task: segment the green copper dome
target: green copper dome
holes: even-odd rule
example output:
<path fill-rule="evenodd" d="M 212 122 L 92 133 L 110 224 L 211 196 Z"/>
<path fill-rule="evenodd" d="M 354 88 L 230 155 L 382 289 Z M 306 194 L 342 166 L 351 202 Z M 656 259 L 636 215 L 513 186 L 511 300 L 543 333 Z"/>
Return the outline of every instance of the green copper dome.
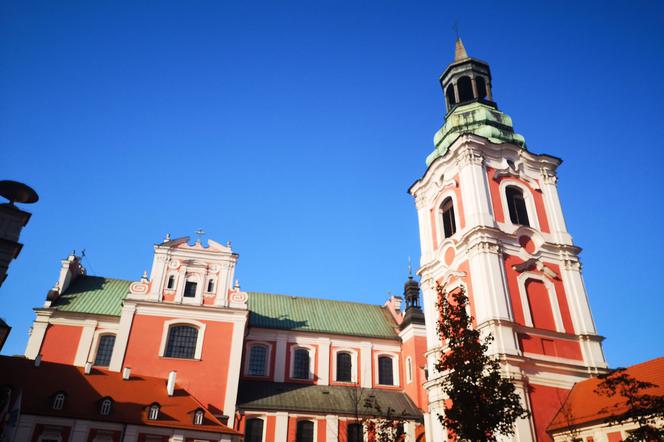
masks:
<path fill-rule="evenodd" d="M 470 102 L 472 103 L 457 106 L 447 117 L 445 124 L 434 134 L 434 142 L 435 150 L 425 159 L 428 167 L 437 157 L 445 155 L 450 145 L 462 134 L 472 134 L 483 137 L 494 143 L 511 143 L 525 148 L 525 138 L 514 131 L 511 118 L 494 107 L 480 102 Z"/>

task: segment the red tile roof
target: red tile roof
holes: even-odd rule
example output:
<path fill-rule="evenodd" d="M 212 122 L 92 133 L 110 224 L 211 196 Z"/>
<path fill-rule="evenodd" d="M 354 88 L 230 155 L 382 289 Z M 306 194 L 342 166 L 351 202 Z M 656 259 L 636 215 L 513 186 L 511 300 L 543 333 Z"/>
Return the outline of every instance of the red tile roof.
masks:
<path fill-rule="evenodd" d="M 556 415 L 546 431 L 552 432 L 572 426 L 579 426 L 605 420 L 612 415 L 619 415 L 625 412 L 624 398 L 618 394 L 611 397 L 598 394 L 594 391 L 601 381 L 595 377 L 576 384 L 571 391 L 560 411 Z M 642 391 L 646 393 L 656 395 L 664 395 L 664 357 L 661 357 L 626 368 L 626 373 L 638 380 L 652 383 L 658 386 Z"/>
<path fill-rule="evenodd" d="M 165 379 L 144 376 L 132 375 L 129 380 L 123 380 L 120 373 L 94 368 L 86 375 L 83 369 L 74 366 L 42 361 L 39 367 L 34 367 L 34 361 L 22 358 L 0 356 L 0 385 L 9 385 L 22 390 L 21 413 L 26 414 L 84 419 L 159 427 L 163 427 L 212 432 L 222 434 L 241 434 L 226 426 L 205 409 L 202 404 L 185 390 L 176 388 L 173 396 L 168 396 Z M 111 415 L 105 416 L 99 414 L 99 407 L 101 400 L 106 397 L 112 398 L 113 402 Z M 59 392 L 64 392 L 66 396 L 63 410 L 52 410 L 52 397 Z M 160 406 L 160 416 L 158 420 L 147 420 L 147 408 L 156 401 Z M 205 411 L 203 425 L 193 425 L 194 412 L 200 408 Z"/>

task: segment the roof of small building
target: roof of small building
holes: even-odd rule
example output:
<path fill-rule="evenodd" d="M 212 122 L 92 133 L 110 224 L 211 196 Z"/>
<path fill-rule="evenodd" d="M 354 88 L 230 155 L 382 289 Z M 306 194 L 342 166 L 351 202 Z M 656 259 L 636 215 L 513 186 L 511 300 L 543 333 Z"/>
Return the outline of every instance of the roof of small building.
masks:
<path fill-rule="evenodd" d="M 120 316 L 121 313 L 122 301 L 129 292 L 129 288 L 131 281 L 94 276 L 83 275 L 76 278 L 66 290 L 66 291 L 57 298 L 51 307 L 61 311 L 78 312 L 105 315 Z"/>
<path fill-rule="evenodd" d="M 254 381 L 242 380 L 239 385 L 238 398 L 238 408 L 244 410 L 290 411 L 340 414 L 358 416 L 389 416 L 401 418 L 418 420 L 422 418 L 422 413 L 404 392 L 395 390 L 362 388 L 350 386 L 329 386 L 305 384 L 276 383 L 265 381 Z"/>
<path fill-rule="evenodd" d="M 602 380 L 598 378 L 591 378 L 574 385 L 563 405 L 550 424 L 546 431 L 553 432 L 571 427 L 578 427 L 603 421 L 612 416 L 619 416 L 627 411 L 624 398 L 618 394 L 610 397 L 596 393 L 595 390 Z M 658 386 L 643 390 L 643 393 L 654 395 L 664 395 L 664 356 L 626 368 L 626 373 L 637 380 L 649 382 Z"/>
<path fill-rule="evenodd" d="M 254 292 L 248 292 L 249 323 L 251 327 L 287 330 L 390 339 L 397 339 L 396 322 L 387 308 L 377 305 L 353 302 L 301 297 Z M 94 276 L 82 275 L 75 279 L 67 290 L 54 301 L 52 308 L 61 311 L 117 316 L 121 314 L 122 301 L 129 292 L 130 281 Z"/>
<path fill-rule="evenodd" d="M 397 339 L 398 335 L 395 329 L 397 325 L 388 309 L 382 306 L 352 302 L 253 292 L 248 292 L 248 304 L 250 312 L 249 325 L 253 327 L 264 328 L 293 330 L 309 332 L 393 339 Z"/>
<path fill-rule="evenodd" d="M 174 396 L 168 396 L 165 379 L 132 374 L 129 380 L 122 380 L 122 374 L 101 369 L 93 368 L 90 374 L 85 374 L 83 368 L 49 362 L 41 362 L 40 367 L 35 367 L 34 361 L 24 358 L 0 356 L 1 383 L 20 390 L 21 396 L 20 405 L 22 414 L 73 418 L 159 427 L 175 428 L 224 434 L 240 434 L 222 423 L 216 418 L 195 398 L 185 390 L 176 387 Z M 99 414 L 100 402 L 108 396 L 113 400 L 111 413 L 106 416 Z M 148 407 L 154 403 L 160 404 L 160 417 L 156 420 L 147 419 Z M 53 410 L 52 399 L 58 393 L 65 393 L 64 407 L 60 410 Z M 200 408 L 205 412 L 202 426 L 193 424 L 194 413 Z"/>

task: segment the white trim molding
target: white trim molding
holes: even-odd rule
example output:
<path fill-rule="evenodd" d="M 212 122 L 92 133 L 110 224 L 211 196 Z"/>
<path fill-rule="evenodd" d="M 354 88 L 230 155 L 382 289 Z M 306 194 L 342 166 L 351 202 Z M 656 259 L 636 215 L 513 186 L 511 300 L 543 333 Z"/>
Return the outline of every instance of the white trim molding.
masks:
<path fill-rule="evenodd" d="M 338 383 L 358 383 L 358 361 L 359 353 L 358 349 L 342 347 L 340 348 L 334 348 L 332 352 L 333 359 L 332 368 L 332 378 L 333 382 Z M 351 358 L 351 381 L 339 381 L 337 378 L 337 358 L 339 353 L 346 353 L 350 354 Z"/>
<path fill-rule="evenodd" d="M 314 346 L 301 344 L 295 344 L 290 346 L 289 365 L 289 378 L 292 380 L 314 380 L 315 374 L 316 349 Z M 299 349 L 303 349 L 308 351 L 309 357 L 309 370 L 308 379 L 294 378 L 294 362 L 295 352 Z"/>
<path fill-rule="evenodd" d="M 243 375 L 247 376 L 258 377 L 270 377 L 272 373 L 271 366 L 271 357 L 273 349 L 273 344 L 269 342 L 265 341 L 252 341 L 246 342 L 246 349 L 244 359 L 244 366 Z M 250 370 L 251 350 L 257 346 L 263 346 L 267 348 L 266 355 L 264 370 L 264 374 L 262 375 L 251 374 L 249 371 Z"/>
<path fill-rule="evenodd" d="M 373 363 L 374 361 L 374 376 L 375 382 L 373 383 L 377 386 L 400 386 L 400 372 L 399 367 L 400 359 L 398 353 L 387 352 L 383 351 L 379 351 L 374 354 Z M 381 384 L 379 381 L 379 358 L 385 356 L 386 356 L 392 359 L 393 384 Z"/>
<path fill-rule="evenodd" d="M 172 326 L 183 325 L 187 325 L 195 327 L 198 331 L 195 351 L 194 360 L 200 360 L 201 358 L 206 324 L 195 320 L 187 319 L 173 319 L 164 321 L 162 331 L 162 335 L 160 344 L 159 357 L 164 357 L 166 347 L 168 339 L 169 331 Z"/>
<path fill-rule="evenodd" d="M 526 283 L 528 279 L 539 281 L 543 283 L 548 293 L 550 305 L 556 329 L 557 332 L 565 333 L 561 312 L 558 301 L 554 284 L 547 278 L 539 274 L 531 272 L 525 272 L 520 274 L 517 278 L 519 293 L 522 305 L 525 325 L 529 327 L 534 327 L 530 309 L 526 287 Z"/>

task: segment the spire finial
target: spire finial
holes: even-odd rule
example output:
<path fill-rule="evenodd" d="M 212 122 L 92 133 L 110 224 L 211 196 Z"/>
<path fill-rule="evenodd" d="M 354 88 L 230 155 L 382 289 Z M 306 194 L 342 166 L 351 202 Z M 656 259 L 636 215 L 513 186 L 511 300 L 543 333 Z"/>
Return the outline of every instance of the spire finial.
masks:
<path fill-rule="evenodd" d="M 455 44 L 455 56 L 454 61 L 457 61 L 469 58 L 468 54 L 460 37 L 457 34 L 457 38 Z"/>
<path fill-rule="evenodd" d="M 412 279 L 412 265 L 411 258 L 412 257 L 408 256 L 408 277 Z"/>
<path fill-rule="evenodd" d="M 196 243 L 201 244 L 202 237 L 205 233 L 205 232 L 201 227 L 194 232 L 197 236 L 197 238 Z"/>

